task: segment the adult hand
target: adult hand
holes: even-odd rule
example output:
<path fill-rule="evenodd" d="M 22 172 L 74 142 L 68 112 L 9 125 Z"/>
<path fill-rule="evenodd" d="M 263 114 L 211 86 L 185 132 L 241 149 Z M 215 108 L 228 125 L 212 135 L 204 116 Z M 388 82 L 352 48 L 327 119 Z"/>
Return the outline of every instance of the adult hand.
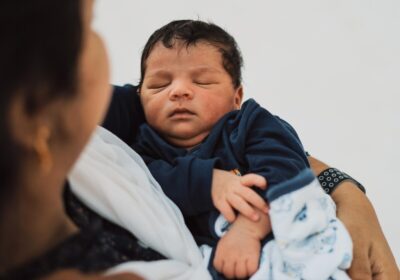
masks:
<path fill-rule="evenodd" d="M 350 182 L 345 182 L 333 192 L 332 197 L 336 203 L 337 207 L 337 214 L 340 220 L 344 223 L 352 238 L 353 242 L 353 261 L 351 267 L 348 272 L 351 279 L 372 279 L 376 280 L 391 279 L 400 279 L 400 274 L 393 255 L 381 229 L 377 216 L 372 205 L 365 195 L 358 189 L 356 185 Z"/>

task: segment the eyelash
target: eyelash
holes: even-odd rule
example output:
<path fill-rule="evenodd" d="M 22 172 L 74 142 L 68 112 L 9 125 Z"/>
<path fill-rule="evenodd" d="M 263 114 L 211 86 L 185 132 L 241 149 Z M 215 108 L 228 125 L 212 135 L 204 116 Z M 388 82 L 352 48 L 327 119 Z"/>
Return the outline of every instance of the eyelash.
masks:
<path fill-rule="evenodd" d="M 199 85 L 203 85 L 204 86 L 214 84 L 211 82 L 206 82 L 194 81 L 195 84 Z"/>
<path fill-rule="evenodd" d="M 162 89 L 168 86 L 170 84 L 162 84 L 164 85 L 150 86 L 149 89 L 156 90 Z"/>
<path fill-rule="evenodd" d="M 165 83 L 167 84 L 157 85 L 153 85 L 148 87 L 148 89 L 153 90 L 158 92 L 162 90 L 170 84 L 171 83 Z M 214 82 L 205 82 L 197 81 L 193 81 L 193 83 L 199 86 L 208 86 L 216 83 Z"/>

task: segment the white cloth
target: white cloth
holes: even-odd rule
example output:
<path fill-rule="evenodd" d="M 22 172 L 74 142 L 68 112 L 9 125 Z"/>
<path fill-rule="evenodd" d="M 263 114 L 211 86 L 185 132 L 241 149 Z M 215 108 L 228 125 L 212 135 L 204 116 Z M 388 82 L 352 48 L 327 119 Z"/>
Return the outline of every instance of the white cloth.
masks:
<path fill-rule="evenodd" d="M 317 280 L 326 279 L 335 280 L 350 279 L 344 270 L 350 267 L 352 256 L 352 241 L 347 231 L 341 221 L 336 218 L 335 205 L 330 196 L 324 192 L 315 178 L 311 183 L 295 191 L 283 195 L 271 202 L 269 214 L 275 239 L 265 244 L 261 253 L 259 270 L 249 280 L 285 280 L 304 279 Z M 225 235 L 228 222 L 220 215 L 215 224 L 215 230 L 220 236 Z"/>
<path fill-rule="evenodd" d="M 291 193 L 281 196 L 270 203 L 270 217 L 275 239 L 263 248 L 260 270 L 264 270 L 265 275 L 270 275 L 270 277 L 258 277 L 256 273 L 251 279 L 283 279 L 308 279 L 312 280 L 329 279 L 350 279 L 344 270 L 350 268 L 352 257 L 352 242 L 349 234 L 343 224 L 336 216 L 336 207 L 330 196 L 324 192 L 316 179 L 308 185 Z"/>
<path fill-rule="evenodd" d="M 202 262 L 202 256 L 192 236 L 186 226 L 181 213 L 174 203 L 167 198 L 158 184 L 151 175 L 143 160 L 128 146 L 106 129 L 98 127 L 91 140 L 80 157 L 69 176 L 72 191 L 88 206 L 103 217 L 117 224 L 133 233 L 142 243 L 166 256 L 168 260 L 149 262 L 133 261 L 122 264 L 110 270 L 110 273 L 134 271 L 147 279 L 212 279 Z"/>

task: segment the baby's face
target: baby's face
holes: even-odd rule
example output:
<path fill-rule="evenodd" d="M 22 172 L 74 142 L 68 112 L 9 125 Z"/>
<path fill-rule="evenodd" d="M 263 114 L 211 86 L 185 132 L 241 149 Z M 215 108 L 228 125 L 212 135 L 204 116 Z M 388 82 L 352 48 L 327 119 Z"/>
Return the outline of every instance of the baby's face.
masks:
<path fill-rule="evenodd" d="M 195 45 L 187 47 L 178 41 L 172 49 L 165 48 L 160 42 L 155 46 L 146 62 L 146 69 L 141 90 L 141 99 L 147 122 L 171 144 L 189 149 L 202 142 L 209 133 L 215 123 L 226 113 L 240 108 L 242 97 L 242 87 L 234 88 L 231 78 L 222 65 L 222 57 L 217 48 L 205 42 L 199 42 Z"/>

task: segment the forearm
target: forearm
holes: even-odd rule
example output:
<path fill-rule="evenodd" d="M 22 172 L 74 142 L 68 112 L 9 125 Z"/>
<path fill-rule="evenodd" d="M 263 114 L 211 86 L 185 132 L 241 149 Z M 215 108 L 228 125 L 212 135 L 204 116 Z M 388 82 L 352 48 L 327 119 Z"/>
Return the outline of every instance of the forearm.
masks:
<path fill-rule="evenodd" d="M 309 156 L 308 159 L 310 166 L 316 176 L 318 175 L 324 170 L 328 168 L 329 168 L 329 166 L 323 162 L 311 156 Z"/>
<path fill-rule="evenodd" d="M 331 196 L 337 207 L 337 215 L 349 231 L 353 241 L 354 254 L 352 266 L 348 272 L 352 279 L 371 279 L 372 275 L 376 279 L 394 279 L 395 275 L 399 275 L 398 268 L 396 262 L 379 223 L 378 218 L 372 205 L 367 197 L 353 181 L 348 180 L 341 183 L 331 194 Z M 312 157 L 308 157 L 311 167 L 316 175 L 320 174 L 324 170 L 330 167 L 326 164 Z"/>
<path fill-rule="evenodd" d="M 340 187 L 336 188 L 332 193 L 331 197 L 335 202 L 338 207 L 340 204 L 351 203 L 351 204 L 358 203 L 363 204 L 357 207 L 365 207 L 372 208 L 372 206 L 367 198 L 363 192 L 351 181 L 345 181 L 340 184 Z M 309 155 L 308 159 L 311 167 L 315 175 L 318 176 L 321 172 L 330 167 L 325 163 Z M 364 209 L 360 208 L 358 209 Z"/>

